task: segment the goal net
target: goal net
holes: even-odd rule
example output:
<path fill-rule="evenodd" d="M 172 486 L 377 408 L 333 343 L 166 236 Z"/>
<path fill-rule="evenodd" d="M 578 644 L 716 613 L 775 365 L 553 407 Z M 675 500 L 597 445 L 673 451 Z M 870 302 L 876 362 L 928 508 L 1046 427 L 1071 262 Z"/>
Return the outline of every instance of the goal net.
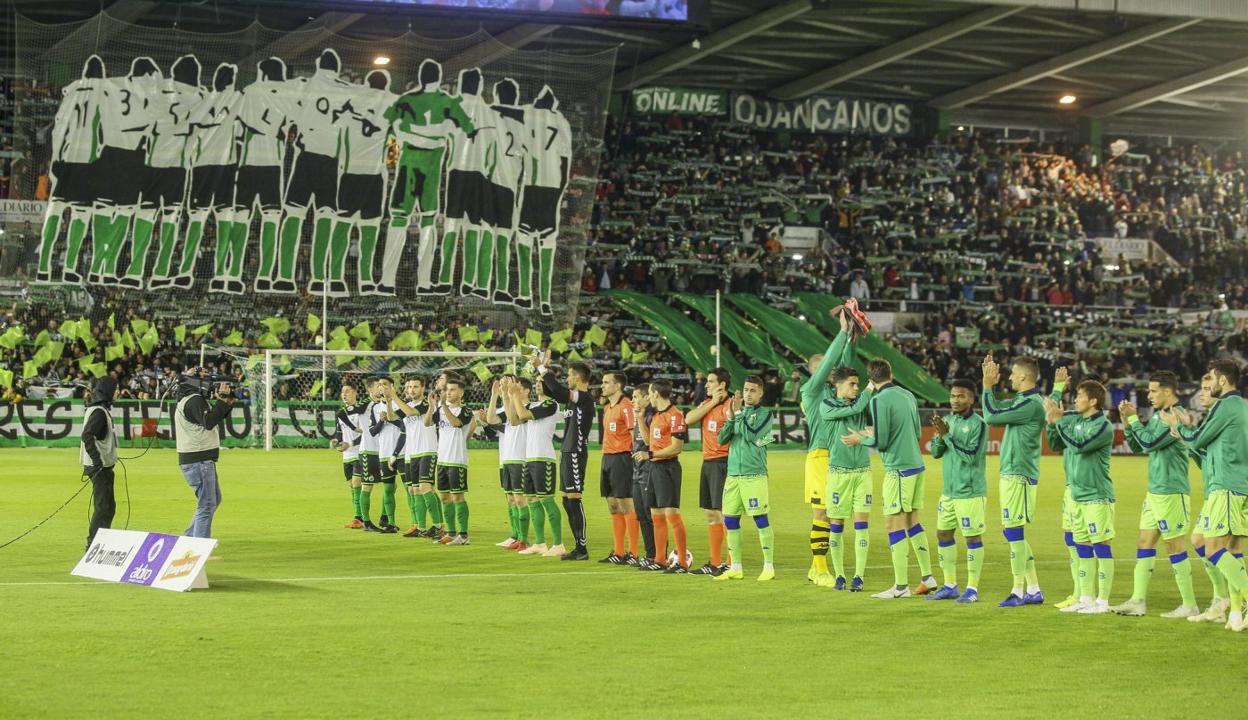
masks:
<path fill-rule="evenodd" d="M 464 405 L 472 409 L 483 408 L 488 401 L 491 383 L 495 377 L 508 372 L 523 371 L 526 361 L 522 354 L 511 352 L 334 351 L 326 350 L 274 349 L 250 356 L 246 363 L 245 382 L 254 416 L 255 445 L 266 448 L 325 448 L 337 430 L 335 416 L 342 405 L 341 395 L 344 385 L 352 385 L 359 394 L 359 402 L 366 402 L 365 383 L 370 378 L 389 377 L 400 393 L 406 379 L 421 378 L 430 389 L 438 373 L 449 370 L 461 376 L 465 383 Z"/>

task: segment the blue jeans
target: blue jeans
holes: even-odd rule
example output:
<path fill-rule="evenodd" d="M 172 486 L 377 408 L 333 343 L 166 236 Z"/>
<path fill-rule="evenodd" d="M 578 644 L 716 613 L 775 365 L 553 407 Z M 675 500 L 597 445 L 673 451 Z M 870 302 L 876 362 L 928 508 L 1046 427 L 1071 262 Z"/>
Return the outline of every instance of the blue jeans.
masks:
<path fill-rule="evenodd" d="M 203 461 L 179 466 L 188 484 L 195 492 L 197 500 L 197 509 L 184 535 L 192 537 L 207 538 L 211 537 L 211 526 L 213 517 L 221 502 L 221 495 L 214 461 Z"/>

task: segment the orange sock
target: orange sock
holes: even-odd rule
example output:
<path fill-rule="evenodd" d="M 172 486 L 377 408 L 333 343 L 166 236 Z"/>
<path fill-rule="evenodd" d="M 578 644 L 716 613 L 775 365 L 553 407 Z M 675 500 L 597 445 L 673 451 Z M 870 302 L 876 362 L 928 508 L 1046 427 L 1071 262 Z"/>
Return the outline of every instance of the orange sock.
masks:
<path fill-rule="evenodd" d="M 725 526 L 721 523 L 708 525 L 709 542 L 710 564 L 717 567 L 722 564 L 722 547 L 725 536 Z"/>
<path fill-rule="evenodd" d="M 668 518 L 674 534 L 678 562 L 683 566 L 687 567 L 686 557 L 687 545 L 687 532 L 681 515 L 677 513 Z"/>
<path fill-rule="evenodd" d="M 667 516 L 655 513 L 652 517 L 653 522 L 656 554 L 655 561 L 660 563 L 664 562 L 667 556 L 668 530 Z"/>
<path fill-rule="evenodd" d="M 639 540 L 640 532 L 640 526 L 635 512 L 631 512 L 624 516 L 625 520 L 628 537 L 628 552 L 634 556 L 638 555 Z"/>
<path fill-rule="evenodd" d="M 625 517 L 620 514 L 611 514 L 613 541 L 613 551 L 616 556 L 622 557 L 624 553 Z"/>

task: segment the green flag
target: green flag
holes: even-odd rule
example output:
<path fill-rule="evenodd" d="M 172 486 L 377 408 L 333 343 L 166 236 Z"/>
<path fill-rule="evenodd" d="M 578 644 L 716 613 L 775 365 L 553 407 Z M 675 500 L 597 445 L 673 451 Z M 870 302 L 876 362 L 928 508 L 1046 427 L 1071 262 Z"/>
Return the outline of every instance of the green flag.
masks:
<path fill-rule="evenodd" d="M 46 329 L 40 331 L 36 336 L 34 341 L 35 347 L 40 347 L 46 344 L 50 339 L 50 335 Z"/>
<path fill-rule="evenodd" d="M 574 349 L 568 356 L 569 361 L 575 362 L 583 360 L 583 357 Z"/>
<path fill-rule="evenodd" d="M 132 319 L 130 322 L 130 326 L 136 336 L 141 336 L 146 333 L 150 325 L 149 321 L 140 319 Z"/>
<path fill-rule="evenodd" d="M 290 323 L 288 319 L 277 317 L 271 317 L 260 321 L 271 333 L 280 334 L 290 331 Z"/>
<path fill-rule="evenodd" d="M 157 343 L 156 338 L 149 332 L 140 337 L 137 342 L 140 349 L 143 354 L 150 354 Z"/>
<path fill-rule="evenodd" d="M 38 374 L 38 369 L 34 362 L 30 361 L 25 361 L 23 366 L 22 379 L 28 379 L 34 377 Z"/>
<path fill-rule="evenodd" d="M 648 352 L 638 352 L 633 354 L 632 359 L 632 363 L 638 364 L 643 362 L 648 359 Z"/>
<path fill-rule="evenodd" d="M 349 333 L 351 337 L 367 341 L 371 344 L 371 342 L 373 335 L 368 321 L 362 321 L 351 328 Z"/>
<path fill-rule="evenodd" d="M 110 313 L 109 320 L 108 318 L 107 324 L 110 330 L 115 330 L 115 313 Z"/>
<path fill-rule="evenodd" d="M 193 336 L 201 336 L 206 334 L 211 331 L 215 323 L 207 323 L 202 325 L 195 327 L 191 332 Z"/>
<path fill-rule="evenodd" d="M 106 374 L 107 371 L 105 363 L 99 362 L 87 366 L 85 370 L 98 379 Z"/>
<path fill-rule="evenodd" d="M 57 341 L 50 341 L 46 347 L 52 360 L 56 360 L 62 358 L 65 343 Z"/>
<path fill-rule="evenodd" d="M 3 387 L 7 389 L 12 387 L 14 374 L 11 370 L 0 368 L 0 387 Z"/>
<path fill-rule="evenodd" d="M 105 347 L 105 361 L 108 362 L 122 358 L 124 355 L 124 350 L 123 346 L 119 344 L 109 345 Z"/>
<path fill-rule="evenodd" d="M 22 328 L 16 325 L 8 327 L 0 337 L 0 347 L 4 347 L 8 349 L 14 349 L 19 342 L 23 339 L 24 335 Z"/>
<path fill-rule="evenodd" d="M 136 346 L 135 339 L 129 330 L 124 330 L 120 339 L 123 346 L 129 350 L 134 350 Z"/>
<path fill-rule="evenodd" d="M 443 342 L 441 347 L 444 352 L 460 352 L 458 348 L 454 345 L 448 342 Z"/>
<path fill-rule="evenodd" d="M 485 382 L 492 377 L 492 373 L 488 367 L 482 362 L 479 362 L 472 366 L 471 370 L 481 382 Z"/>
<path fill-rule="evenodd" d="M 243 336 L 241 332 L 237 330 L 234 330 L 225 337 L 222 342 L 228 346 L 238 346 L 242 344 L 243 340 Z"/>
<path fill-rule="evenodd" d="M 264 355 L 258 354 L 254 354 L 249 356 L 245 364 L 245 371 L 251 371 L 264 362 Z"/>
<path fill-rule="evenodd" d="M 550 333 L 549 338 L 552 343 L 561 339 L 566 341 L 571 339 L 573 332 L 572 328 L 564 328 L 564 329 Z"/>
<path fill-rule="evenodd" d="M 418 332 L 413 330 L 407 330 L 400 333 L 389 342 L 388 347 L 390 349 L 400 350 L 404 349 L 419 350 L 422 345 L 422 341 Z"/>
<path fill-rule="evenodd" d="M 371 344 L 372 343 L 363 339 L 358 339 L 354 350 L 361 351 L 370 351 L 373 349 Z"/>
<path fill-rule="evenodd" d="M 543 333 L 538 330 L 529 328 L 525 331 L 524 340 L 525 344 L 540 347 L 543 340 Z"/>
<path fill-rule="evenodd" d="M 555 351 L 562 353 L 566 353 L 569 349 L 569 345 L 566 339 L 562 338 L 554 338 L 552 334 L 552 338 L 550 344 L 550 348 Z"/>
<path fill-rule="evenodd" d="M 478 333 L 477 339 L 479 343 L 485 344 L 489 343 L 493 339 L 494 335 L 494 331 L 492 329 Z"/>
<path fill-rule="evenodd" d="M 67 321 L 60 324 L 60 332 L 62 336 L 69 340 L 76 340 L 78 327 L 76 322 Z"/>
<path fill-rule="evenodd" d="M 99 344 L 98 340 L 93 337 L 79 337 L 83 341 L 84 345 L 89 352 L 94 350 Z"/>
<path fill-rule="evenodd" d="M 177 343 L 181 344 L 185 342 L 187 328 L 185 324 L 180 324 L 174 328 L 175 339 Z"/>
<path fill-rule="evenodd" d="M 260 335 L 257 339 L 257 345 L 262 348 L 271 349 L 281 348 L 282 343 L 273 332 L 267 332 Z"/>
<path fill-rule="evenodd" d="M 338 338 L 333 338 L 326 343 L 326 349 L 331 350 L 338 351 L 350 349 L 350 340 L 345 336 Z"/>
<path fill-rule="evenodd" d="M 306 393 L 307 397 L 311 398 L 319 395 L 320 391 L 323 386 L 323 382 L 321 379 L 317 379 L 311 386 Z"/>
<path fill-rule="evenodd" d="M 78 359 L 79 370 L 86 371 L 89 365 L 91 365 L 95 359 L 92 355 L 84 355 Z"/>
<path fill-rule="evenodd" d="M 46 346 L 38 349 L 32 358 L 32 361 L 35 365 L 35 367 L 41 367 L 51 361 L 51 354 L 48 348 Z"/>
<path fill-rule="evenodd" d="M 626 340 L 621 340 L 620 347 L 620 351 L 621 359 L 625 362 L 631 361 L 632 353 L 632 349 Z"/>
<path fill-rule="evenodd" d="M 352 356 L 344 356 L 340 355 L 335 357 L 335 366 L 340 367 L 346 364 L 353 362 L 355 358 Z"/>
<path fill-rule="evenodd" d="M 316 332 L 321 328 L 322 322 L 319 316 L 313 313 L 309 313 L 306 320 L 306 327 L 309 332 Z"/>
<path fill-rule="evenodd" d="M 601 345 L 605 343 L 607 336 L 606 330 L 594 323 L 585 333 L 584 338 L 586 342 L 595 345 Z"/>
<path fill-rule="evenodd" d="M 476 327 L 472 325 L 466 325 L 459 327 L 458 332 L 461 343 L 466 344 L 477 341 L 480 336 Z"/>
<path fill-rule="evenodd" d="M 77 335 L 80 339 L 93 338 L 93 334 L 91 320 L 82 317 L 77 323 L 78 327 L 77 331 Z"/>

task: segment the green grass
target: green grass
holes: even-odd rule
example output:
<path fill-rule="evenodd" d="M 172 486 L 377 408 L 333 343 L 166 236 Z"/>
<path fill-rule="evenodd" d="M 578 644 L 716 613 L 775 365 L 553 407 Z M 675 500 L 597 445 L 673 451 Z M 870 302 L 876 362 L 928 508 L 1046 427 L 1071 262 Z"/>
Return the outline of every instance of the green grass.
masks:
<path fill-rule="evenodd" d="M 800 452 L 773 453 L 772 516 L 777 532 L 777 581 L 718 584 L 701 577 L 645 574 L 618 567 L 516 556 L 492 546 L 507 533 L 492 451 L 472 452 L 472 547 L 453 547 L 341 529 L 349 514 L 349 498 L 335 454 L 325 451 L 227 451 L 220 464 L 224 501 L 214 527 L 224 561 L 209 564 L 211 589 L 184 594 L 80 580 L 69 575 L 85 541 L 87 492 L 45 526 L 0 553 L 0 717 L 523 717 L 548 718 L 801 717 L 814 712 L 863 717 L 1030 717 L 1076 715 L 1104 718 L 1165 714 L 1231 715 L 1244 709 L 1237 687 L 1248 637 L 1155 616 L 1179 603 L 1163 550 L 1151 588 L 1149 618 L 1068 616 L 1047 605 L 1006 611 L 995 606 L 1009 588 L 1007 552 L 991 513 L 982 601 L 974 607 L 912 600 L 888 602 L 811 587 L 807 582 L 809 509 L 801 503 Z M 77 486 L 76 450 L 4 450 L 0 490 L 0 542 L 19 534 L 60 504 Z M 181 532 L 195 504 L 170 451 L 154 451 L 128 464 L 133 529 Z M 1060 458 L 1044 458 L 1039 520 L 1029 529 L 1049 603 L 1066 595 L 1071 583 L 1059 526 Z M 1118 491 L 1117 602 L 1129 595 L 1145 464 L 1139 457 L 1113 459 Z M 684 515 L 698 564 L 706 558 L 706 536 L 697 502 L 697 459 L 685 462 Z M 881 517 L 874 517 L 868 588 L 877 591 L 891 581 Z M 610 549 L 605 503 L 590 497 L 590 548 L 595 560 Z M 931 461 L 925 521 L 933 529 L 940 463 Z M 745 530 L 747 579 L 760 569 L 756 534 Z M 1208 579 L 1196 568 L 1197 597 L 1208 602 Z M 119 527 L 125 522 L 124 489 L 118 472 Z"/>

